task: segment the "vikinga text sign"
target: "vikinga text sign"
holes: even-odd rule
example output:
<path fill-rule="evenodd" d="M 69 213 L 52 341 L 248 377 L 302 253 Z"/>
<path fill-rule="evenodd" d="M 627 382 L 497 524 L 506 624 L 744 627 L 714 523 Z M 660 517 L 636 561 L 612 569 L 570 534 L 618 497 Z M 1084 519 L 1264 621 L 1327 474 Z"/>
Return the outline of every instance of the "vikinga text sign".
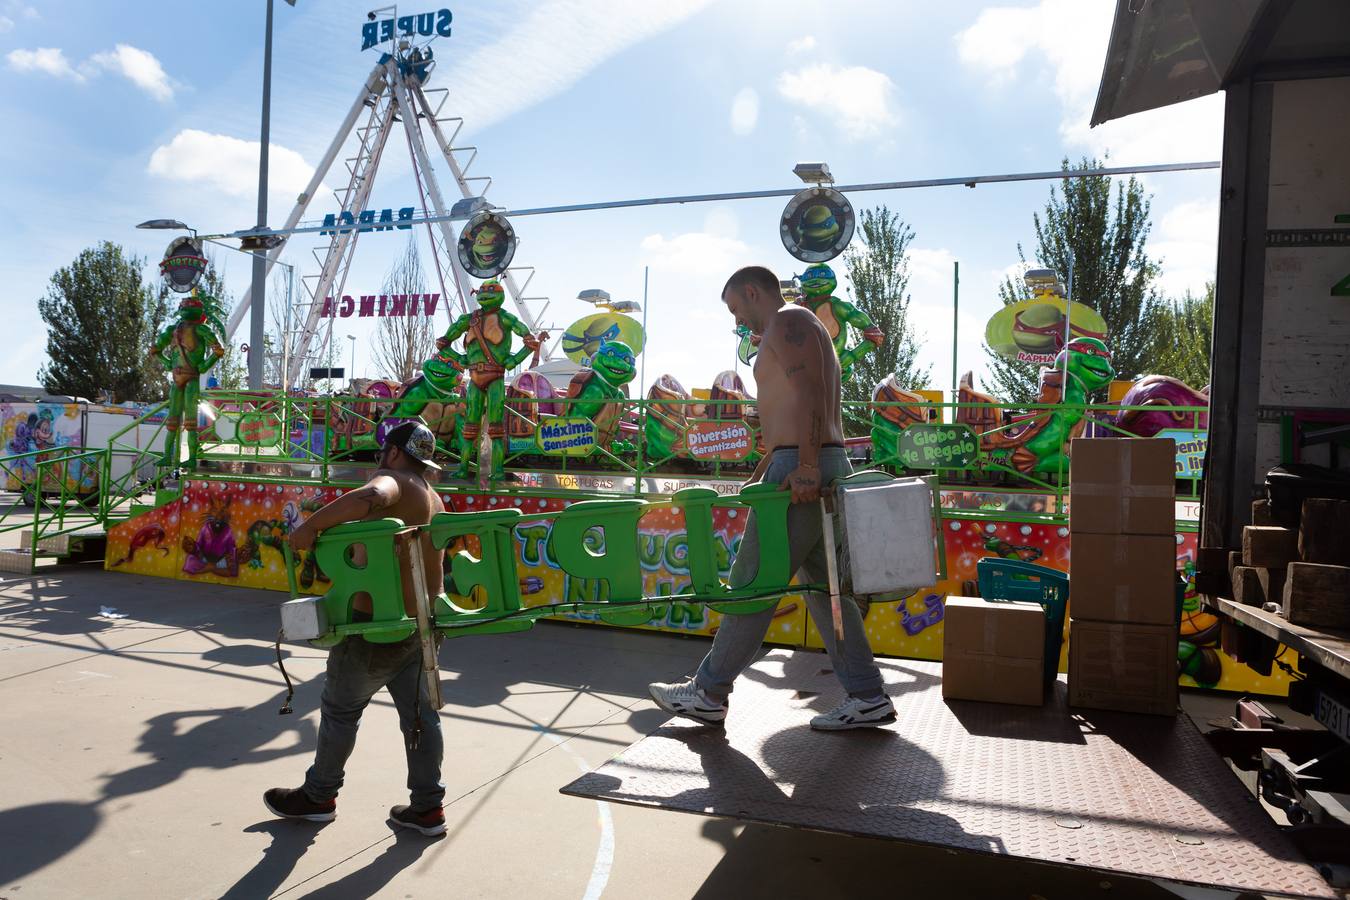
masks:
<path fill-rule="evenodd" d="M 338 302 L 331 296 L 325 298 L 320 317 L 412 317 L 420 315 L 430 318 L 436 313 L 439 303 L 439 293 L 427 294 L 377 295 L 360 295 L 358 299 L 344 294 Z"/>

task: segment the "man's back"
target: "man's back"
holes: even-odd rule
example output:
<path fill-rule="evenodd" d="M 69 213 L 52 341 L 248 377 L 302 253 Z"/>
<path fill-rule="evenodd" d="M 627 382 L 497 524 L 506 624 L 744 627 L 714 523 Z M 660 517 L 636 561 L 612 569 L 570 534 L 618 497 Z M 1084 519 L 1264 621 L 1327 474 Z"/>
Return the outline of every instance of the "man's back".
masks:
<path fill-rule="evenodd" d="M 364 522 L 389 518 L 397 518 L 408 526 L 427 525 L 434 515 L 445 510 L 443 502 L 432 486 L 419 474 L 402 470 L 383 468 L 375 471 L 366 486 L 370 487 L 381 477 L 393 479 L 397 486 L 396 498 L 389 505 L 373 509 L 363 517 Z M 443 589 L 443 555 L 433 547 L 429 535 L 422 533 L 417 538 L 421 543 L 427 591 L 434 597 Z M 406 612 L 410 617 L 416 616 L 416 600 L 413 588 L 407 545 L 401 542 L 397 546 Z M 353 598 L 353 609 L 370 612 L 370 600 L 368 594 L 360 593 Z M 364 548 L 359 548 L 354 555 L 358 565 L 364 562 Z"/>
<path fill-rule="evenodd" d="M 813 314 L 801 307 L 784 306 L 772 316 L 761 341 L 761 349 L 755 361 L 754 371 L 758 393 L 758 408 L 765 449 L 770 452 L 775 447 L 797 445 L 811 439 L 809 424 L 801 421 L 801 385 L 814 384 L 823 389 L 824 407 L 820 434 L 816 436 L 816 445 L 843 442 L 840 406 L 840 368 L 825 328 Z"/>

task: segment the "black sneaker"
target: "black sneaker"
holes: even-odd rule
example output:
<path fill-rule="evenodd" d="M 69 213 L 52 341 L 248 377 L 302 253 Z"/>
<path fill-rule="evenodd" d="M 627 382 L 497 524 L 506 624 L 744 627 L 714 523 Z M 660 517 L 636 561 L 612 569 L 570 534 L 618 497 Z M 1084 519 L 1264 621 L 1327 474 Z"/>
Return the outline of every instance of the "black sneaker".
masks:
<path fill-rule="evenodd" d="M 414 812 L 410 806 L 405 804 L 392 807 L 389 814 L 389 821 L 398 826 L 412 829 L 418 831 L 424 835 L 431 836 L 442 835 L 446 830 L 446 825 L 443 807 L 437 807 L 421 812 Z"/>
<path fill-rule="evenodd" d="M 331 799 L 322 803 L 317 803 L 309 798 L 301 788 L 290 789 L 286 788 L 271 788 L 264 793 L 263 800 L 268 810 L 279 817 L 316 822 L 331 822 L 336 816 L 336 801 Z"/>

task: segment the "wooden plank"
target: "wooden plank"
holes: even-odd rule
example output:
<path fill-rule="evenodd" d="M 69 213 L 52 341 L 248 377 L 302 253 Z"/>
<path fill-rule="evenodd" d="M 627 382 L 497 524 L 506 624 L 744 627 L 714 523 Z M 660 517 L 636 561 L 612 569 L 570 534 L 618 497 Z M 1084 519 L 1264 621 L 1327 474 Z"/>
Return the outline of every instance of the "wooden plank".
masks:
<path fill-rule="evenodd" d="M 1275 526 L 1279 524 L 1271 514 L 1269 500 L 1264 498 L 1253 501 L 1252 508 L 1251 524 L 1255 526 Z"/>
<path fill-rule="evenodd" d="M 1274 602 L 1282 605 L 1286 578 L 1286 570 L 1241 566 L 1234 568 L 1233 587 L 1233 599 L 1244 605 L 1260 607 L 1267 602 Z"/>
<path fill-rule="evenodd" d="M 1283 569 L 1291 562 L 1298 560 L 1298 532 L 1294 530 L 1275 526 L 1246 526 L 1243 530 L 1243 544 L 1242 565 L 1275 569 Z"/>
<path fill-rule="evenodd" d="M 1283 608 L 1286 619 L 1292 623 L 1311 627 L 1350 628 L 1350 567 L 1314 563 L 1294 562 L 1289 567 L 1285 587 Z"/>
<path fill-rule="evenodd" d="M 1350 566 L 1350 501 L 1324 498 L 1310 498 L 1303 501 L 1298 540 L 1299 559 L 1304 562 L 1328 564 L 1338 566 Z"/>

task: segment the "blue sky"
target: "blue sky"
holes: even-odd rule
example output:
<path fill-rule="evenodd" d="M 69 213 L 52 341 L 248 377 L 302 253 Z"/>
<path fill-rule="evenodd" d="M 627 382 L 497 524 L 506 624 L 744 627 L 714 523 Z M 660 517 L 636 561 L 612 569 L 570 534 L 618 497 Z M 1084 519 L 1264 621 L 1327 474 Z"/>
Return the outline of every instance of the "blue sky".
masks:
<path fill-rule="evenodd" d="M 793 163 L 823 158 L 843 184 L 1055 169 L 1062 157 L 1106 153 L 1116 165 L 1219 159 L 1222 107 L 1215 96 L 1088 130 L 1114 5 L 1110 0 L 1041 0 L 1037 2 L 835 2 L 828 7 L 768 0 L 664 0 L 660 4 L 596 0 L 503 1 L 451 7 L 454 35 L 436 42 L 439 67 L 429 86 L 450 88 L 449 108 L 466 119 L 459 141 L 480 148 L 471 174 L 494 177 L 488 198 L 507 209 L 663 195 L 794 187 Z M 10 173 L 0 206 L 11 231 L 0 252 L 6 286 L 7 351 L 0 356 L 0 382 L 32 384 L 45 357 L 45 329 L 36 308 L 51 273 L 98 240 L 109 239 L 155 262 L 169 234 L 134 230 L 142 219 L 174 216 L 207 233 L 247 227 L 255 217 L 264 2 L 258 0 L 202 3 L 0 0 L 0 105 L 10 134 L 0 145 L 0 163 Z M 667 371 L 690 387 L 705 386 L 733 361 L 734 337 L 717 293 L 729 272 L 741 265 L 761 262 L 786 277 L 803 269 L 777 241 L 783 199 L 521 217 L 516 263 L 538 267 L 530 292 L 551 297 L 547 321 L 563 327 L 590 309 L 574 298 L 581 288 L 601 287 L 621 299 L 641 299 L 644 266 L 650 266 L 648 381 Z M 998 306 L 994 287 L 1033 240 L 1031 214 L 1045 205 L 1049 183 L 855 194 L 855 207 L 886 204 L 913 227 L 913 317 L 935 387 L 947 387 L 952 365 L 951 261 L 962 263 L 958 367 L 982 369 L 982 326 Z M 270 221 L 283 221 L 376 59 L 360 49 L 360 27 L 371 4 L 337 0 L 276 2 Z M 1152 253 L 1163 260 L 1163 287 L 1176 295 L 1212 279 L 1217 221 L 1217 171 L 1147 176 L 1153 199 Z M 369 204 L 376 209 L 414 205 L 417 195 L 404 142 L 390 143 Z M 345 292 L 375 293 L 407 236 L 364 236 Z M 373 377 L 372 322 L 352 319 L 337 328 L 338 361 L 348 364 L 348 332 L 357 334 L 356 372 Z M 248 286 L 250 259 L 220 248 L 215 255 L 236 298 Z M 315 273 L 310 241 L 298 236 L 282 259 Z M 337 209 L 327 194 L 312 203 L 306 219 Z M 338 189 L 346 171 L 336 166 L 324 183 Z M 429 1 L 402 14 L 439 8 Z"/>

